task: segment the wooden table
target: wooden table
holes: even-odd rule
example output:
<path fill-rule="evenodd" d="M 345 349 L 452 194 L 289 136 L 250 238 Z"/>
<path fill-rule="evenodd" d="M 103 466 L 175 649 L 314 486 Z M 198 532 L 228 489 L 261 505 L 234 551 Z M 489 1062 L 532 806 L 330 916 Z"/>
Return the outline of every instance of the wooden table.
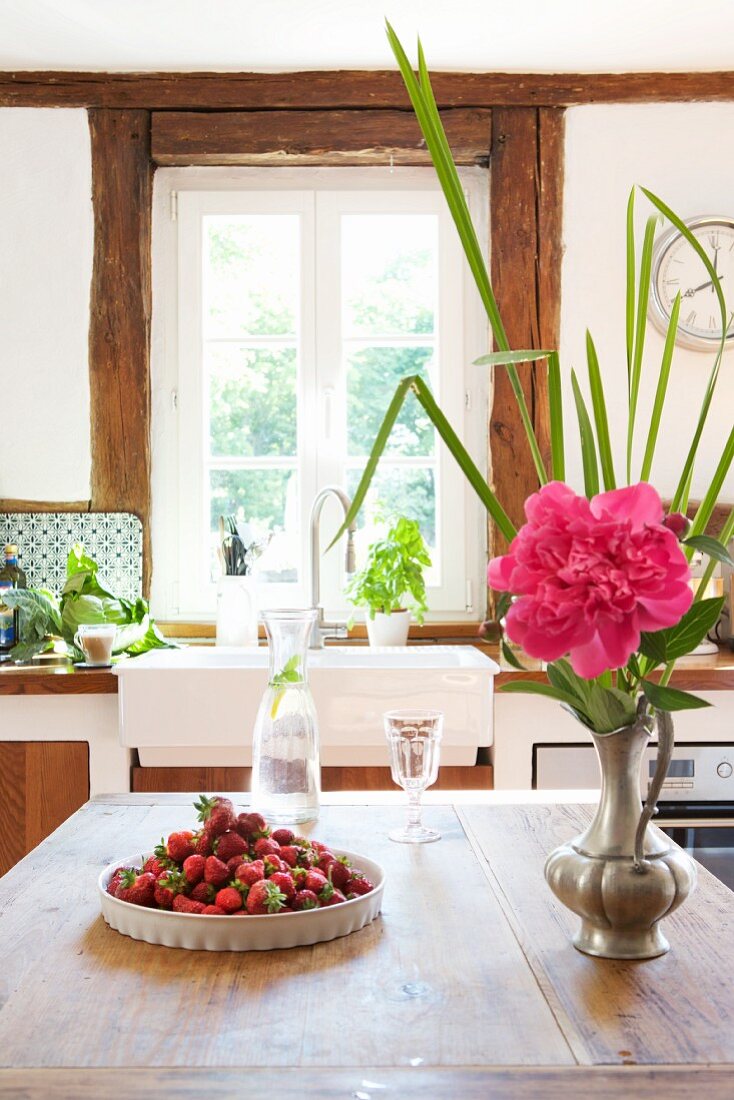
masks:
<path fill-rule="evenodd" d="M 444 834 L 441 843 L 415 848 L 390 843 L 385 833 L 405 816 L 400 800 L 351 795 L 352 805 L 325 805 L 315 835 L 378 859 L 388 872 L 383 913 L 374 923 L 350 938 L 282 952 L 227 954 L 179 951 L 134 942 L 107 928 L 100 915 L 95 880 L 101 866 L 193 821 L 193 811 L 186 795 L 119 795 L 88 803 L 0 881 L 0 1097 L 71 1098 L 301 1096 L 371 1100 L 386 1098 L 525 1098 L 690 1097 L 694 1090 L 710 1099 L 734 1096 L 734 895 L 703 869 L 697 895 L 665 924 L 673 949 L 667 956 L 643 964 L 596 960 L 577 953 L 569 943 L 575 919 L 556 903 L 542 879 L 545 853 L 588 821 L 589 806 L 503 805 L 488 796 L 483 805 L 428 805 L 425 818 Z"/>

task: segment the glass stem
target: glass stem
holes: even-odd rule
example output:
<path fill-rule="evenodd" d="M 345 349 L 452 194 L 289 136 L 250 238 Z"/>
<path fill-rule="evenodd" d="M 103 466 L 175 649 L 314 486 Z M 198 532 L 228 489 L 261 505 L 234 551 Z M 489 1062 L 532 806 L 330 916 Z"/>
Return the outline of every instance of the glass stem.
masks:
<path fill-rule="evenodd" d="M 409 790 L 409 796 L 408 819 L 408 829 L 412 831 L 422 828 L 421 817 L 421 800 L 422 790 Z"/>

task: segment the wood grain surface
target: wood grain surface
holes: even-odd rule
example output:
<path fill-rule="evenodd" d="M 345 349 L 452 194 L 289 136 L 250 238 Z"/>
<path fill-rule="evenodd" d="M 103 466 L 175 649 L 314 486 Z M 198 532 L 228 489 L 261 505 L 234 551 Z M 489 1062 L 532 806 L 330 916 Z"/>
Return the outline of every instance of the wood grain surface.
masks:
<path fill-rule="evenodd" d="M 734 893 L 701 868 L 697 892 L 663 924 L 672 949 L 666 956 L 644 962 L 593 959 L 568 947 L 579 920 L 556 900 L 543 881 L 543 863 L 552 849 L 585 829 L 592 814 L 591 807 L 565 806 L 501 807 L 473 806 L 456 809 L 472 844 L 481 852 L 491 883 L 534 974 L 580 1063 L 734 1063 L 734 953 L 728 948 L 734 939 Z"/>
<path fill-rule="evenodd" d="M 276 1096 L 282 1100 L 299 1100 L 304 1097 L 332 1100 L 394 1098 L 401 1100 L 598 1100 L 686 1100 L 699 1095 L 711 1100 L 731 1100 L 732 1067 L 658 1068 L 629 1067 L 461 1068 L 420 1067 L 348 1069 L 332 1066 L 328 1070 L 295 1068 L 263 1069 L 244 1066 L 231 1069 L 207 1068 L 128 1070 L 122 1094 L 119 1069 L 78 1070 L 58 1069 L 0 1070 L 0 1097 L 10 1100 L 120 1100 L 121 1095 L 138 1100 L 158 1100 L 162 1097 L 190 1100 L 216 1096 L 217 1100 L 242 1100 L 246 1096 Z"/>
<path fill-rule="evenodd" d="M 411 165 L 432 164 L 414 114 L 399 110 L 355 110 L 275 111 L 242 112 L 153 112 L 151 127 L 151 156 L 157 165 L 361 165 L 384 164 Z M 487 166 L 491 133 L 491 113 L 488 109 L 455 108 L 442 111 L 442 119 L 454 158 L 458 164 Z"/>
<path fill-rule="evenodd" d="M 0 875 L 3 875 L 80 807 L 89 798 L 89 749 L 86 742 L 44 742 L 0 741 Z"/>
<path fill-rule="evenodd" d="M 77 669 L 73 667 L 60 667 L 44 668 L 13 666 L 0 667 L 0 695 L 28 695 L 115 694 L 118 689 L 118 678 L 109 670 Z"/>
<path fill-rule="evenodd" d="M 117 73 L 49 71 L 9 71 L 0 73 L 0 106 L 60 106 L 188 110 L 339 109 L 347 108 L 408 109 L 408 98 L 398 71 L 347 71 L 267 73 Z M 588 103 L 720 101 L 734 100 L 734 72 L 649 72 L 582 74 L 564 73 L 431 73 L 432 83 L 439 107 L 547 106 L 558 107 Z"/>
<path fill-rule="evenodd" d="M 230 790 L 249 791 L 251 786 L 251 768 L 219 767 L 147 767 L 135 766 L 132 770 L 132 791 L 137 792 L 186 792 L 194 790 Z M 349 790 L 360 791 L 395 790 L 389 767 L 354 766 L 350 767 L 324 766 L 321 770 L 321 789 L 326 792 Z M 491 789 L 493 784 L 493 770 L 490 765 L 460 766 L 442 765 L 434 789 L 453 790 Z"/>
<path fill-rule="evenodd" d="M 109 929 L 101 919 L 95 881 L 105 863 L 151 846 L 161 835 L 191 822 L 192 813 L 175 806 L 135 805 L 88 804 L 0 882 L 0 905 L 3 911 L 0 977 L 7 998 L 0 1014 L 0 1063 L 6 1067 L 87 1067 L 246 1066 L 274 1068 L 526 1065 L 571 1065 L 575 1061 L 451 807 L 427 808 L 425 818 L 443 833 L 440 844 L 415 847 L 390 843 L 385 833 L 404 820 L 404 807 L 373 807 L 368 814 L 352 807 L 323 807 L 316 834 L 328 842 L 362 852 L 382 863 L 388 877 L 382 916 L 362 931 L 330 943 L 284 951 L 225 954 L 171 950 L 134 941 Z"/>
<path fill-rule="evenodd" d="M 149 112 L 137 110 L 93 110 L 89 112 L 92 160 L 92 197 L 94 213 L 94 253 L 90 302 L 89 356 L 92 465 L 92 507 L 94 511 L 129 511 L 139 516 L 143 526 L 143 594 L 149 593 L 151 569 L 150 502 L 150 388 L 149 355 L 151 305 L 151 213 L 153 168 L 150 159 Z"/>

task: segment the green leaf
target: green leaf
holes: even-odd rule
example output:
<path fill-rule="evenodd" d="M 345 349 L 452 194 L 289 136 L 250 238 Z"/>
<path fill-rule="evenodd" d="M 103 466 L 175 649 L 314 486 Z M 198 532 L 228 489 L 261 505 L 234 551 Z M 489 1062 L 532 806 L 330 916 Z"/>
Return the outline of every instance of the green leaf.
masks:
<path fill-rule="evenodd" d="M 649 480 L 657 440 L 667 391 L 678 324 L 681 301 L 681 295 L 678 291 L 673 303 L 658 380 L 641 472 L 640 480 L 645 481 Z"/>
<path fill-rule="evenodd" d="M 591 498 L 599 492 L 599 482 L 596 450 L 590 418 L 579 385 L 575 372 L 572 370 L 571 379 L 578 420 L 581 446 L 585 492 L 587 497 Z"/>
<path fill-rule="evenodd" d="M 724 597 L 717 597 L 694 602 L 676 626 L 655 632 L 643 632 L 641 636 L 640 651 L 658 663 L 667 663 L 685 655 L 695 648 L 715 625 L 722 609 Z"/>
<path fill-rule="evenodd" d="M 496 595 L 495 604 L 495 612 L 497 620 L 502 620 L 506 615 L 512 603 L 512 594 L 508 592 L 501 592 Z"/>
<path fill-rule="evenodd" d="M 692 521 L 687 541 L 690 545 L 691 538 L 703 534 L 712 514 L 727 475 L 734 459 L 734 426 L 733 426 L 726 442 L 709 487 L 702 500 Z"/>
<path fill-rule="evenodd" d="M 500 646 L 502 655 L 507 664 L 519 671 L 529 671 L 521 663 L 514 652 L 503 637 Z"/>
<path fill-rule="evenodd" d="M 728 551 L 727 547 L 717 539 L 713 537 L 705 535 L 698 535 L 684 539 L 682 545 L 691 546 L 696 550 L 705 554 L 716 561 L 723 563 L 734 568 L 734 561 Z"/>
<path fill-rule="evenodd" d="M 107 622 L 102 600 L 98 596 L 86 595 L 81 595 L 65 600 L 61 617 L 62 633 L 66 641 L 71 644 L 80 625 L 85 624 L 101 624 Z"/>
<path fill-rule="evenodd" d="M 25 663 L 31 661 L 33 657 L 52 648 L 54 644 L 52 640 L 47 638 L 41 638 L 33 641 L 17 643 L 11 650 L 10 655 L 13 661 Z"/>
<path fill-rule="evenodd" d="M 19 610 L 19 640 L 23 643 L 32 643 L 45 637 L 50 634 L 60 635 L 62 631 L 61 619 L 57 603 L 48 593 L 38 590 L 23 588 L 3 590 L 1 601 L 7 608 Z"/>
<path fill-rule="evenodd" d="M 633 697 L 614 687 L 603 687 L 597 683 L 591 683 L 589 707 L 591 720 L 596 733 L 610 733 L 634 722 L 636 717 L 636 702 Z"/>
<path fill-rule="evenodd" d="M 473 361 L 475 365 L 487 365 L 500 366 L 517 363 L 531 362 L 546 359 L 553 353 L 548 350 L 519 350 L 507 351 L 502 350 L 486 354 Z"/>
<path fill-rule="evenodd" d="M 641 257 L 634 350 L 629 381 L 629 399 L 627 445 L 627 482 L 631 483 L 631 473 L 632 453 L 635 423 L 641 376 L 643 354 L 647 321 L 647 311 L 650 289 L 653 250 L 655 230 L 659 219 L 658 215 L 652 215 L 647 219 Z"/>
<path fill-rule="evenodd" d="M 579 712 L 579 701 L 576 696 L 567 691 L 556 687 L 551 684 L 537 681 L 512 680 L 501 685 L 497 690 L 508 694 L 534 694 L 543 696 L 562 703 L 570 707 L 575 712 Z"/>
<path fill-rule="evenodd" d="M 609 433 L 606 405 L 598 359 L 594 343 L 589 330 L 586 334 L 586 344 L 589 382 L 598 444 L 599 456 L 605 489 L 611 490 L 616 488 L 616 484 Z"/>
<path fill-rule="evenodd" d="M 626 233 L 626 340 L 627 360 L 628 394 L 631 386 L 632 364 L 634 341 L 635 315 L 635 283 L 636 277 L 635 254 L 634 213 L 635 187 L 633 187 L 629 196 L 627 208 Z"/>
<path fill-rule="evenodd" d="M 694 597 L 694 601 L 698 602 L 702 599 L 703 595 L 716 567 L 715 559 L 711 559 L 703 574 Z M 734 508 L 732 508 L 720 533 L 720 540 L 722 544 L 727 545 L 734 535 Z"/>
<path fill-rule="evenodd" d="M 577 698 L 582 709 L 588 710 L 590 694 L 590 682 L 575 673 L 568 660 L 561 658 L 548 664 L 547 669 L 548 678 L 553 686 L 570 694 Z"/>
<path fill-rule="evenodd" d="M 688 692 L 660 685 L 645 679 L 642 683 L 645 695 L 650 703 L 659 710 L 668 711 L 675 711 L 691 709 L 698 709 L 710 706 L 709 702 Z"/>
<path fill-rule="evenodd" d="M 554 351 L 549 355 L 548 364 L 548 389 L 552 474 L 553 479 L 561 481 L 565 480 L 565 461 L 562 391 L 559 354 Z"/>

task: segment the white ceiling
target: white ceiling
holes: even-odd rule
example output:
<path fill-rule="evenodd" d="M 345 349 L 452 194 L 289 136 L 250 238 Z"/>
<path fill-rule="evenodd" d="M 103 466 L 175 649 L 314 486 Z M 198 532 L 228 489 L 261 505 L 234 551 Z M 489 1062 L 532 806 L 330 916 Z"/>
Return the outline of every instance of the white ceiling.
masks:
<path fill-rule="evenodd" d="M 420 32 L 432 70 L 556 71 L 714 70 L 732 68 L 734 33 L 734 3 L 730 0 L 384 0 L 380 5 L 371 0 L 0 0 L 0 69 L 52 69 L 112 71 L 171 70 L 289 71 L 302 69 L 389 68 L 393 61 L 383 33 L 383 15 L 388 16 L 411 53 L 416 33 Z"/>

